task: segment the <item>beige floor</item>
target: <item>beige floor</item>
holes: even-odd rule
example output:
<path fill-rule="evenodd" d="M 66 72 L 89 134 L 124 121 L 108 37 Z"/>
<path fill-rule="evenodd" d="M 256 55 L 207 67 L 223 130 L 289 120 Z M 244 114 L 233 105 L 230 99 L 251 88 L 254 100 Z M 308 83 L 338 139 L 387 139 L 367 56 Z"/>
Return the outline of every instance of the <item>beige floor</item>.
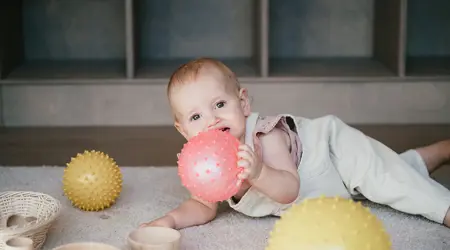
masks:
<path fill-rule="evenodd" d="M 122 193 L 116 204 L 109 209 L 99 212 L 83 212 L 71 206 L 68 200 L 63 194 L 61 183 L 63 167 L 37 167 L 0 167 L 0 190 L 30 190 L 48 193 L 61 201 L 64 209 L 59 219 L 53 224 L 43 250 L 51 249 L 56 246 L 72 242 L 93 241 L 108 243 L 118 247 L 123 250 L 127 249 L 125 240 L 128 233 L 141 223 L 159 217 L 182 202 L 188 196 L 186 191 L 180 184 L 175 167 L 122 167 L 124 182 Z M 263 250 L 266 244 L 276 218 L 265 218 L 255 219 L 246 217 L 231 210 L 224 204 L 217 219 L 205 225 L 181 230 L 182 236 L 182 250 Z M 439 250 L 450 249 L 450 229 L 417 216 L 407 215 L 382 206 L 367 203 L 371 210 L 384 224 L 387 231 L 390 235 L 394 250 Z M 438 179 L 443 179 L 448 183 L 450 168 L 439 172 Z"/>

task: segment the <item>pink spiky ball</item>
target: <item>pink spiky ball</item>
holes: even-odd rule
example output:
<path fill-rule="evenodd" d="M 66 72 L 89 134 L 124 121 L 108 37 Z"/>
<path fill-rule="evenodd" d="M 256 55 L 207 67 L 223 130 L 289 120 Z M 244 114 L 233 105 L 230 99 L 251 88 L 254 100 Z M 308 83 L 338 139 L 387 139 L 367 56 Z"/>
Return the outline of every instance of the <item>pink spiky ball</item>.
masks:
<path fill-rule="evenodd" d="M 211 202 L 217 202 L 226 200 L 232 197 L 239 189 L 238 179 L 237 175 L 241 172 L 241 168 L 237 166 L 238 156 L 237 158 L 238 147 L 240 143 L 238 139 L 231 135 L 230 133 L 219 130 L 210 130 L 205 132 L 201 132 L 184 144 L 178 159 L 178 171 L 182 184 L 194 195 L 204 200 Z"/>

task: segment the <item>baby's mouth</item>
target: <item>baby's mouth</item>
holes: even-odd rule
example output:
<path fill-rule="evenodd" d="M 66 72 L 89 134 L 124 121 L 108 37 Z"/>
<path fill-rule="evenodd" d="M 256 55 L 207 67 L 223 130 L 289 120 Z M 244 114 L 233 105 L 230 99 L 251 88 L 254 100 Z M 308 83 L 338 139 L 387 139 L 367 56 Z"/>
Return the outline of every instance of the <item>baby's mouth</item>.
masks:
<path fill-rule="evenodd" d="M 230 130 L 230 128 L 229 127 L 226 127 L 218 129 L 224 132 L 229 132 Z"/>

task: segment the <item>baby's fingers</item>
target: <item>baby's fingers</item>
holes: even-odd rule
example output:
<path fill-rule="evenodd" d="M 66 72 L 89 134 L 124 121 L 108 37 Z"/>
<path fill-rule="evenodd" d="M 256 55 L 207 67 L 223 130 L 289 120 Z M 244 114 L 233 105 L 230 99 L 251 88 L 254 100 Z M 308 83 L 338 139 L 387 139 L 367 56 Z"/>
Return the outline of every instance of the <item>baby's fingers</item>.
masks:
<path fill-rule="evenodd" d="M 149 223 L 143 223 L 141 224 L 140 224 L 138 228 L 142 228 L 150 226 L 149 225 Z"/>
<path fill-rule="evenodd" d="M 245 159 L 241 159 L 237 162 L 237 166 L 244 169 L 244 170 L 249 168 L 250 167 L 250 163 L 249 160 Z"/>
<path fill-rule="evenodd" d="M 240 144 L 238 148 L 240 152 L 241 151 L 245 151 L 251 153 L 253 152 L 252 148 L 250 146 L 246 144 L 241 144 L 241 146 Z"/>
<path fill-rule="evenodd" d="M 237 155 L 238 157 L 238 158 L 246 160 L 251 161 L 253 157 L 252 153 L 247 151 L 238 151 Z"/>
<path fill-rule="evenodd" d="M 237 177 L 238 177 L 238 179 L 242 181 L 243 180 L 247 179 L 249 175 L 248 172 L 249 171 L 244 171 L 240 173 L 239 173 Z"/>

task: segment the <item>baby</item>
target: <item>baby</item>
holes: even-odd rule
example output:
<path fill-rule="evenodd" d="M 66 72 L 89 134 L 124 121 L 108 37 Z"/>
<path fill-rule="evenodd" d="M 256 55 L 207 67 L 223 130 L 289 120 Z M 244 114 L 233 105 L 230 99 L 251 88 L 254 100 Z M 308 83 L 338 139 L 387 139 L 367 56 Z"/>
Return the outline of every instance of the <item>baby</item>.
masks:
<path fill-rule="evenodd" d="M 247 90 L 241 87 L 234 73 L 219 61 L 207 58 L 200 58 L 181 66 L 171 76 L 167 91 L 176 129 L 188 140 L 202 131 L 213 129 L 223 130 L 238 138 L 241 143 L 238 153 L 239 160 L 238 165 L 245 170 L 237 177 L 242 181 L 240 191 L 226 202 L 237 211 L 252 217 L 259 217 L 271 215 L 279 216 L 294 203 L 298 203 L 305 199 L 321 196 L 339 196 L 351 199 L 362 198 L 386 205 L 406 213 L 420 215 L 432 221 L 450 226 L 450 191 L 429 177 L 429 174 L 450 160 L 450 140 L 442 141 L 431 145 L 397 154 L 386 146 L 342 122 L 339 118 L 330 115 L 314 119 L 310 119 L 285 114 L 272 117 L 264 117 L 252 112 Z M 216 217 L 218 204 L 208 202 L 193 196 L 178 207 L 156 220 L 141 224 L 140 227 L 151 226 L 160 226 L 179 229 L 208 223 Z"/>

